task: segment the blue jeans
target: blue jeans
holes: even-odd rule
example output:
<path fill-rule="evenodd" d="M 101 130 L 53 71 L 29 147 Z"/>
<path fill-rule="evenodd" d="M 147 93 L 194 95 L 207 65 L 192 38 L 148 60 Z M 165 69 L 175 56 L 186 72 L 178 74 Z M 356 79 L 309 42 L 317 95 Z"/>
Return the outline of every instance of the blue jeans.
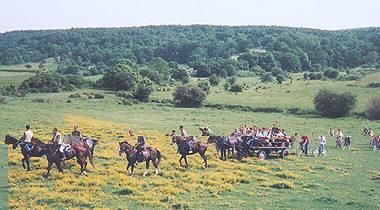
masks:
<path fill-rule="evenodd" d="M 21 142 L 20 145 L 26 145 L 24 147 L 29 154 L 31 152 L 31 148 L 29 148 L 33 145 L 31 143 Z"/>
<path fill-rule="evenodd" d="M 325 145 L 324 144 L 320 144 L 319 149 L 319 154 L 322 154 L 324 151 L 324 147 Z"/>
<path fill-rule="evenodd" d="M 308 152 L 308 149 L 309 143 L 305 143 L 304 145 L 305 149 L 305 153 L 307 156 Z"/>

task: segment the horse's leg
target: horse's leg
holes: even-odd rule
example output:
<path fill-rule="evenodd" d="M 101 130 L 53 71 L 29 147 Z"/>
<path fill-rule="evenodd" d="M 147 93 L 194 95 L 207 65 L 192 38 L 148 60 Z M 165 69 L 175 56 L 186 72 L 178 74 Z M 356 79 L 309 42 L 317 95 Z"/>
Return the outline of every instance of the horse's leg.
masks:
<path fill-rule="evenodd" d="M 50 173 L 51 168 L 53 164 L 53 161 L 49 160 L 48 159 L 47 173 L 45 176 L 46 177 L 48 177 Z"/>
<path fill-rule="evenodd" d="M 208 166 L 207 161 L 207 157 L 205 155 L 205 151 L 201 151 L 203 152 L 199 152 L 200 156 L 203 158 L 204 162 L 204 165 L 207 169 Z"/>
<path fill-rule="evenodd" d="M 57 167 L 59 172 L 64 173 L 62 167 L 62 162 L 60 161 L 59 161 L 55 162 L 55 163 Z"/>
<path fill-rule="evenodd" d="M 77 158 L 77 163 L 81 166 L 81 170 L 80 174 L 83 175 L 84 173 L 83 174 L 84 170 L 84 166 L 82 158 L 78 157 Z"/>
<path fill-rule="evenodd" d="M 157 159 L 153 159 L 152 161 L 153 165 L 155 168 L 155 175 L 158 175 L 158 164 L 156 160 Z"/>
<path fill-rule="evenodd" d="M 134 163 L 130 166 L 132 167 L 131 170 L 131 176 L 135 175 L 134 174 L 134 170 L 135 164 Z"/>
<path fill-rule="evenodd" d="M 27 169 L 27 171 L 30 171 L 30 168 L 29 159 L 30 158 L 26 157 Z"/>
<path fill-rule="evenodd" d="M 186 156 L 184 156 L 184 158 L 186 165 L 185 167 L 187 168 L 188 166 L 188 164 Z"/>
<path fill-rule="evenodd" d="M 24 155 L 24 158 L 22 160 L 22 164 L 24 169 L 26 169 L 25 163 L 24 162 L 26 158 Z"/>
<path fill-rule="evenodd" d="M 146 168 L 144 173 L 143 176 L 147 176 L 146 175 L 148 172 L 150 160 L 148 158 L 146 161 Z"/>
<path fill-rule="evenodd" d="M 180 165 L 182 168 L 183 164 L 182 166 L 182 159 L 184 158 L 183 154 L 179 160 Z"/>

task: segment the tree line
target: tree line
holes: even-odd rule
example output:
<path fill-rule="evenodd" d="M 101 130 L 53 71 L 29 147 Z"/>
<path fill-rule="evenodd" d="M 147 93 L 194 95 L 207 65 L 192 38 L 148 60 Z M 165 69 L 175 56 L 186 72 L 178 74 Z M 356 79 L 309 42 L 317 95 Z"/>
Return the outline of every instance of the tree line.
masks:
<path fill-rule="evenodd" d="M 48 58 L 55 58 L 57 62 L 64 65 L 59 71 L 73 73 L 76 67 L 94 71 L 88 74 L 103 73 L 104 66 L 110 66 L 122 59 L 130 59 L 141 65 L 149 64 L 153 58 L 159 57 L 168 62 L 182 64 L 186 64 L 195 69 L 194 76 L 207 77 L 214 74 L 223 77 L 234 76 L 238 70 L 245 70 L 253 72 L 268 72 L 281 70 L 287 72 L 319 71 L 328 67 L 337 68 L 349 68 L 378 63 L 380 59 L 380 28 L 367 28 L 348 30 L 329 31 L 312 29 L 268 26 L 226 26 L 194 25 L 188 26 L 171 25 L 167 26 L 153 26 L 118 28 L 84 28 L 61 30 L 17 31 L 0 33 L 0 64 L 5 65 L 33 62 L 40 62 Z"/>

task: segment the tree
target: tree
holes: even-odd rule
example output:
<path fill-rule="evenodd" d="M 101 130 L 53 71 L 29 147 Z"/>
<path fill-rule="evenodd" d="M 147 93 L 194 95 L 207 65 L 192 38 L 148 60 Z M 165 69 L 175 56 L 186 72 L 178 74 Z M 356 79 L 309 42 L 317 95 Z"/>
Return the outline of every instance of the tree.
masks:
<path fill-rule="evenodd" d="M 339 74 L 339 71 L 335 69 L 331 68 L 327 68 L 324 72 L 323 74 L 327 77 L 333 79 L 337 78 Z"/>
<path fill-rule="evenodd" d="M 150 95 L 153 91 L 152 85 L 152 81 L 148 79 L 145 79 L 139 83 L 137 87 L 135 92 L 133 94 L 136 99 L 140 101 L 145 102 L 149 100 L 149 97 Z"/>
<path fill-rule="evenodd" d="M 211 85 L 212 86 L 217 86 L 219 84 L 220 80 L 220 78 L 215 74 L 213 74 L 208 78 Z"/>
<path fill-rule="evenodd" d="M 148 64 L 148 66 L 153 70 L 158 72 L 164 76 L 164 78 L 168 78 L 171 73 L 171 68 L 169 67 L 169 63 L 164 60 L 163 59 L 159 57 L 154 57 Z"/>
<path fill-rule="evenodd" d="M 285 77 L 282 75 L 278 75 L 276 78 L 276 79 L 278 83 L 278 84 L 282 84 L 283 82 L 284 80 L 285 82 Z"/>
<path fill-rule="evenodd" d="M 295 55 L 291 53 L 285 53 L 281 55 L 280 54 L 279 59 L 278 57 L 280 63 L 283 70 L 290 72 L 299 72 L 301 69 L 301 64 L 299 58 Z"/>
<path fill-rule="evenodd" d="M 367 105 L 367 109 L 366 111 L 368 119 L 373 120 L 380 120 L 380 97 L 378 96 L 373 96 L 369 101 Z"/>
<path fill-rule="evenodd" d="M 141 78 L 138 71 L 137 66 L 135 62 L 128 59 L 123 59 L 113 65 L 107 69 L 106 70 L 104 75 L 98 82 L 99 86 L 106 88 L 108 88 L 114 90 L 121 90 L 134 91 L 137 86 L 138 82 Z"/>
<path fill-rule="evenodd" d="M 199 82 L 197 86 L 207 93 L 208 95 L 210 92 L 210 86 L 208 81 L 207 80 L 203 80 Z"/>
<path fill-rule="evenodd" d="M 188 85 L 184 86 L 180 86 L 176 87 L 173 93 L 173 99 L 174 103 L 178 106 L 187 107 L 198 107 L 202 106 L 203 103 L 206 98 L 206 94 L 203 90 L 196 86 L 192 85 Z"/>
<path fill-rule="evenodd" d="M 190 81 L 190 77 L 188 73 L 185 69 L 178 69 L 178 68 L 173 70 L 172 75 L 171 77 L 176 80 L 180 81 L 184 83 L 188 83 Z"/>
<path fill-rule="evenodd" d="M 266 73 L 261 76 L 261 81 L 264 82 L 272 82 L 273 80 L 272 74 L 270 73 Z"/>
<path fill-rule="evenodd" d="M 350 93 L 343 93 L 341 94 L 324 89 L 323 89 L 318 92 L 318 93 L 314 98 L 313 102 L 316 110 L 318 112 L 323 116 L 326 117 L 336 118 L 337 117 L 342 117 L 348 115 L 351 110 L 355 107 L 357 101 L 356 96 L 355 96 Z"/>

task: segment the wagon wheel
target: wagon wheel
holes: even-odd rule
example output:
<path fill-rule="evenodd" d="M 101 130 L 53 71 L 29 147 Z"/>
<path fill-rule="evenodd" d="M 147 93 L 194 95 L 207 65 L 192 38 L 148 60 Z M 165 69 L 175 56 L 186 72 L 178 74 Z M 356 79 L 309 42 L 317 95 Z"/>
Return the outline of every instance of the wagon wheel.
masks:
<path fill-rule="evenodd" d="M 318 157 L 320 155 L 319 150 L 319 148 L 314 148 L 316 149 L 313 149 L 312 153 L 314 157 Z"/>
<path fill-rule="evenodd" d="M 286 159 L 289 154 L 289 151 L 286 149 L 285 149 L 281 151 L 281 158 Z"/>
<path fill-rule="evenodd" d="M 267 156 L 266 152 L 264 151 L 260 151 L 258 154 L 258 158 L 261 160 L 265 160 Z"/>

